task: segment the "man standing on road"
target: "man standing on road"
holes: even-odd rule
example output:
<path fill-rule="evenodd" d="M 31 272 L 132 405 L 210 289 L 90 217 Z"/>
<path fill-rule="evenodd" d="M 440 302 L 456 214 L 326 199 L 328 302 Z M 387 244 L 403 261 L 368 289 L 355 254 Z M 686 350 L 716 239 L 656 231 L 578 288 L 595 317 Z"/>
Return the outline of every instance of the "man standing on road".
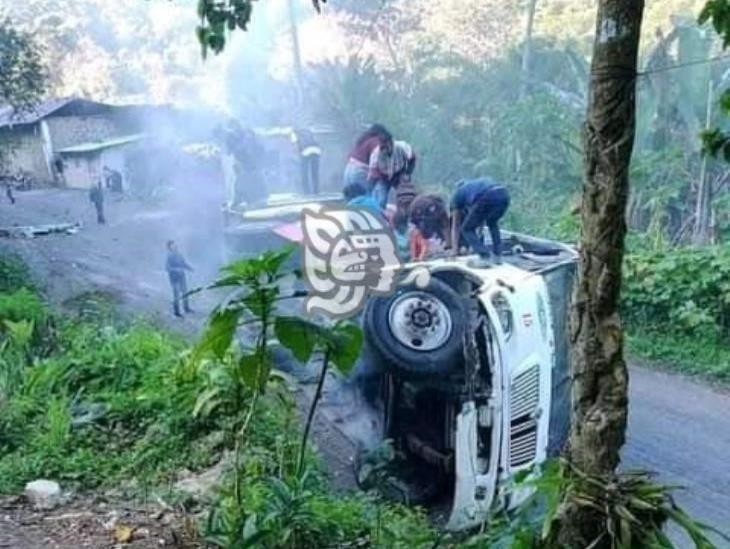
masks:
<path fill-rule="evenodd" d="M 505 214 L 510 203 L 510 196 L 506 188 L 500 184 L 487 178 L 481 178 L 472 180 L 460 182 L 452 198 L 451 204 L 452 218 L 452 236 L 451 241 L 453 254 L 458 254 L 462 237 L 473 251 L 479 254 L 483 260 L 489 261 L 490 251 L 477 232 L 485 225 L 489 229 L 492 241 L 492 253 L 496 264 L 501 263 L 501 236 L 498 222 Z"/>
<path fill-rule="evenodd" d="M 6 188 L 6 195 L 10 203 L 14 205 L 16 201 L 13 192 L 12 186 L 10 182 L 6 180 L 5 184 Z"/>
<path fill-rule="evenodd" d="M 175 242 L 171 240 L 167 242 L 167 249 L 166 270 L 168 274 L 173 294 L 173 312 L 176 317 L 182 317 L 180 309 L 180 302 L 182 302 L 185 313 L 192 313 L 188 301 L 187 292 L 186 271 L 192 271 L 192 267 L 187 263 L 183 256 L 179 251 Z"/>
<path fill-rule="evenodd" d="M 97 216 L 97 220 L 98 224 L 104 224 L 107 222 L 105 220 L 103 206 L 104 208 L 104 198 L 102 184 L 101 180 L 99 180 L 96 185 L 91 187 L 89 194 L 89 198 L 95 208 Z"/>

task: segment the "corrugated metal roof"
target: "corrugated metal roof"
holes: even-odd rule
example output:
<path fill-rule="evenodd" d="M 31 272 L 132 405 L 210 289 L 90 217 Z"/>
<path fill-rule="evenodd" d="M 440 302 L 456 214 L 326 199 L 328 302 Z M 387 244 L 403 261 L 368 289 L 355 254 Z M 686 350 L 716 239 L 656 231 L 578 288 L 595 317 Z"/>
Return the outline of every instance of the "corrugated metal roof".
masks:
<path fill-rule="evenodd" d="M 50 99 L 39 103 L 31 108 L 18 111 L 9 106 L 0 106 L 0 127 L 32 124 L 37 122 L 72 103 L 76 103 L 85 107 L 90 108 L 109 109 L 115 106 L 107 104 L 76 97 L 67 97 Z"/>
<path fill-rule="evenodd" d="M 146 134 L 134 134 L 132 135 L 122 136 L 98 142 L 89 142 L 60 149 L 56 152 L 64 154 L 77 154 L 97 151 L 120 146 L 138 141 L 144 138 Z"/>

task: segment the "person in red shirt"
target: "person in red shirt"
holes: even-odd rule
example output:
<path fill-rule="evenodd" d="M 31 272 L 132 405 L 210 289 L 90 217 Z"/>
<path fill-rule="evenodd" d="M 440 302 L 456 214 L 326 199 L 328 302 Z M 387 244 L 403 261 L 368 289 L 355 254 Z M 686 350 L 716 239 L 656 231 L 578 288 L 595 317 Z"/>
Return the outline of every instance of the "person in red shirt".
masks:
<path fill-rule="evenodd" d="M 381 124 L 374 124 L 358 138 L 354 147 L 350 153 L 343 177 L 343 187 L 353 183 L 359 183 L 369 189 L 368 178 L 368 174 L 370 165 L 370 161 L 373 151 L 382 144 L 386 146 L 393 142 L 392 134 Z"/>
<path fill-rule="evenodd" d="M 448 246 L 449 232 L 449 218 L 444 200 L 440 196 L 433 194 L 423 194 L 416 197 L 410 206 L 409 217 L 412 227 L 409 240 L 411 259 L 415 261 L 421 261 L 425 259 L 431 254 L 444 249 Z"/>

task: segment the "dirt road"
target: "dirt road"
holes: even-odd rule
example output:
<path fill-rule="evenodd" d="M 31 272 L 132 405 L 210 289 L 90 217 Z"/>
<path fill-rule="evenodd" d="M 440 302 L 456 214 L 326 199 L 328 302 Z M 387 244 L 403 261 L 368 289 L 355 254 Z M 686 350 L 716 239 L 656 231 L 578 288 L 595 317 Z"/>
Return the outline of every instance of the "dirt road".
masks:
<path fill-rule="evenodd" d="M 0 248 L 19 252 L 45 282 L 50 299 L 59 303 L 84 291 L 101 288 L 119 296 L 124 307 L 132 311 L 160 316 L 170 323 L 169 290 L 163 266 L 165 240 L 174 238 L 195 268 L 192 284 L 201 284 L 210 280 L 222 259 L 219 206 L 222 198 L 213 191 L 202 189 L 183 189 L 161 204 L 146 206 L 131 200 L 107 202 L 108 225 L 96 226 L 93 210 L 84 193 L 71 191 L 33 191 L 19 194 L 17 205 L 0 203 L 0 226 L 81 221 L 86 225 L 78 234 L 70 236 L 54 235 L 28 240 L 1 240 Z M 730 396 L 678 376 L 632 367 L 629 438 L 624 454 L 626 467 L 658 471 L 661 480 L 687 487 L 677 498 L 699 519 L 728 532 L 730 525 Z M 199 327 L 211 303 L 193 302 L 198 313 L 183 321 L 177 321 L 181 328 L 193 332 Z"/>

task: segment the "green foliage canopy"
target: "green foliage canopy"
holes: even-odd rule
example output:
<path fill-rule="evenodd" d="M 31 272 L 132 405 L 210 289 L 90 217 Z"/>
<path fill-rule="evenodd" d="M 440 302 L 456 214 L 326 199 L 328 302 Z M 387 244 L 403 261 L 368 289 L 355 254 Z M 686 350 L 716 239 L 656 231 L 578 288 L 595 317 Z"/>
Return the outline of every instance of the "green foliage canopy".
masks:
<path fill-rule="evenodd" d="M 196 31 L 198 39 L 201 45 L 204 58 L 208 49 L 217 54 L 223 51 L 226 44 L 227 34 L 238 29 L 246 31 L 252 17 L 254 0 L 198 0 L 198 15 L 201 21 Z M 322 4 L 327 0 L 312 0 L 314 8 L 319 12 Z"/>
<path fill-rule="evenodd" d="M 16 30 L 10 20 L 6 19 L 0 22 L 0 104 L 7 104 L 17 109 L 28 108 L 35 104 L 44 92 L 46 87 L 46 70 L 42 60 L 42 53 L 30 34 Z"/>

